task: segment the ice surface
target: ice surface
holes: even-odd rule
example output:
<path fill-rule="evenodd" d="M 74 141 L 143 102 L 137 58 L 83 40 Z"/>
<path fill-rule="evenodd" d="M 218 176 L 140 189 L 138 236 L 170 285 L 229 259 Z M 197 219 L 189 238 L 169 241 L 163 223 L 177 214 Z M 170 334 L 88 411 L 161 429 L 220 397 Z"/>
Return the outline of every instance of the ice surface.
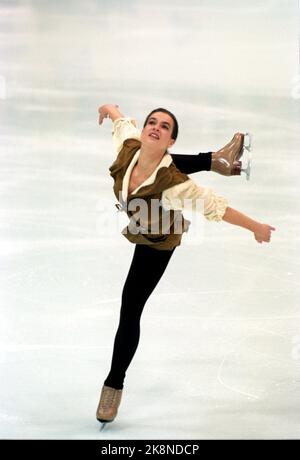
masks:
<path fill-rule="evenodd" d="M 299 218 L 300 131 L 299 100 L 293 80 L 298 74 L 297 2 L 239 2 L 195 1 L 155 2 L 91 1 L 81 2 L 0 2 L 0 150 L 0 234 L 1 274 L 0 437 L 10 439 L 31 438 L 108 439 L 298 438 L 300 401 Z M 203 222 L 199 235 L 185 235 L 158 287 L 149 300 L 142 316 L 140 345 L 128 371 L 118 418 L 101 433 L 95 415 L 102 384 L 108 372 L 119 312 L 121 292 L 134 249 L 120 233 L 123 224 L 117 220 L 108 168 L 113 159 L 109 122 L 97 127 L 97 106 L 107 102 L 118 103 L 125 114 L 136 117 L 141 126 L 144 116 L 155 106 L 165 106 L 177 113 L 181 132 L 173 152 L 194 153 L 221 148 L 237 130 L 254 133 L 253 170 L 250 182 L 240 177 L 227 178 L 203 171 L 192 178 L 226 196 L 231 206 L 276 227 L 271 244 L 259 245 L 247 231 L 222 223 Z"/>

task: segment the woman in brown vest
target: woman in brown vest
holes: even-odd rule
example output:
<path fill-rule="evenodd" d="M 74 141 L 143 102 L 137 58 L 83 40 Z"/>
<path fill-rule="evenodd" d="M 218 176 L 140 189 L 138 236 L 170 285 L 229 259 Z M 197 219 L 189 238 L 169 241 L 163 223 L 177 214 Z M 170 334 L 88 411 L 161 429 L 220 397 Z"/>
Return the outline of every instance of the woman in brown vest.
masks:
<path fill-rule="evenodd" d="M 269 242 L 274 227 L 258 222 L 228 206 L 227 200 L 210 189 L 202 187 L 191 180 L 187 174 L 205 169 L 210 169 L 225 175 L 241 174 L 240 159 L 243 152 L 244 135 L 238 132 L 229 144 L 218 152 L 188 156 L 169 155 L 168 150 L 175 143 L 178 132 L 178 124 L 174 114 L 163 108 L 156 109 L 148 115 L 141 133 L 137 130 L 134 120 L 124 117 L 119 110 L 118 106 L 107 104 L 99 107 L 99 125 L 108 117 L 113 121 L 113 138 L 118 157 L 110 168 L 110 173 L 114 180 L 114 192 L 119 201 L 118 207 L 126 212 L 130 220 L 128 225 L 122 232 L 129 241 L 135 244 L 135 249 L 128 275 L 123 288 L 119 324 L 115 338 L 110 372 L 104 382 L 96 416 L 101 423 L 112 422 L 116 416 L 121 399 L 126 372 L 138 346 L 140 331 L 140 319 L 145 303 L 157 285 L 167 266 L 176 247 L 180 245 L 183 233 L 187 230 L 189 222 L 184 219 L 182 213 L 185 200 L 189 200 L 195 209 L 197 201 L 202 200 L 204 216 L 209 220 L 219 221 L 223 220 L 251 231 L 258 243 Z M 148 211 L 143 215 L 137 211 L 143 203 Z M 152 204 L 158 202 L 158 212 L 154 216 Z M 152 225 L 156 217 L 155 232 Z M 139 208 L 133 206 L 137 199 Z"/>

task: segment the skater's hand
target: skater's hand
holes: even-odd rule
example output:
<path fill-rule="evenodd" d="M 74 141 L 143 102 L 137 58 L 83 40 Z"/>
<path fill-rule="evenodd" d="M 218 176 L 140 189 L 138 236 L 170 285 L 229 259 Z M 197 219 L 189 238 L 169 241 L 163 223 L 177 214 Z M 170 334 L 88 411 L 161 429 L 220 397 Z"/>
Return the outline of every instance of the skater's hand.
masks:
<path fill-rule="evenodd" d="M 104 118 L 111 118 L 113 122 L 116 118 L 118 118 L 122 116 L 118 109 L 120 107 L 117 105 L 110 104 L 106 104 L 101 106 L 100 106 L 98 110 L 99 116 L 99 124 L 100 126 L 103 122 Z"/>
<path fill-rule="evenodd" d="M 257 228 L 255 229 L 254 234 L 255 238 L 258 243 L 266 242 L 270 242 L 271 236 L 271 232 L 276 230 L 275 228 L 267 224 L 258 224 Z"/>
<path fill-rule="evenodd" d="M 104 118 L 108 118 L 109 117 L 109 113 L 108 109 L 109 105 L 107 104 L 99 107 L 98 111 L 99 115 L 99 124 L 100 126 L 103 122 Z"/>

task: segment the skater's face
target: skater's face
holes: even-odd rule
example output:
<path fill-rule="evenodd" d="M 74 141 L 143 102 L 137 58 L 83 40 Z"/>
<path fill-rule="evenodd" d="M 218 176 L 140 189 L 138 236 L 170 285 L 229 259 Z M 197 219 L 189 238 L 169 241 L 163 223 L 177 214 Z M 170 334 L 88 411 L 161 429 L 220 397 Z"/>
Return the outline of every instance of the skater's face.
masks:
<path fill-rule="evenodd" d="M 141 142 L 148 146 L 155 146 L 159 149 L 166 150 L 173 145 L 175 141 L 172 137 L 174 126 L 174 122 L 172 118 L 167 114 L 162 112 L 154 112 L 148 119 L 142 131 L 141 136 Z"/>

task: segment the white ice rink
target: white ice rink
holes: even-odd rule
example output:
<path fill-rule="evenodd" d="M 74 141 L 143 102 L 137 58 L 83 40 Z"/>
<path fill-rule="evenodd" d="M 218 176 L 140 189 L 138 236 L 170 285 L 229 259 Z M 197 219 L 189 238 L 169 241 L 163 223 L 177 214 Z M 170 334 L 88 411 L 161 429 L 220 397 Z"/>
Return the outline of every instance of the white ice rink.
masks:
<path fill-rule="evenodd" d="M 0 439 L 261 439 L 300 438 L 300 294 L 299 257 L 300 98 L 297 0 L 240 1 L 226 0 L 159 0 L 13 1 L 0 1 L 0 303 Z M 122 286 L 126 278 L 134 248 L 121 234 L 108 169 L 114 159 L 110 122 L 97 126 L 97 110 L 101 103 L 117 103 L 124 114 L 136 117 L 140 126 L 148 112 L 159 105 L 170 109 L 178 116 L 180 131 L 173 153 L 193 153 L 218 149 L 230 140 L 235 131 L 252 131 L 254 138 L 252 179 L 247 183 L 245 176 L 228 178 L 207 171 L 190 176 L 226 197 L 232 207 L 277 228 L 270 244 L 258 245 L 250 232 L 228 224 L 203 221 L 198 234 L 186 234 L 143 312 L 139 347 L 128 370 L 118 417 L 100 433 L 95 414 L 102 384 L 109 371 L 114 337 L 118 321 Z"/>

